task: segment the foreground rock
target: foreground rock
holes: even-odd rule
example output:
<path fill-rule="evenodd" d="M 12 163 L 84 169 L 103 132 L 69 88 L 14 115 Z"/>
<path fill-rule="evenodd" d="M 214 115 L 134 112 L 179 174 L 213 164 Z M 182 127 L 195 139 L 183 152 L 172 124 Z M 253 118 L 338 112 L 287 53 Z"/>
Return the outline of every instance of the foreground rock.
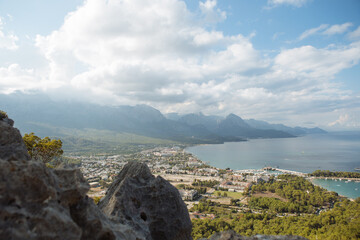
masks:
<path fill-rule="evenodd" d="M 89 186 L 78 169 L 59 169 L 53 170 L 48 168 L 41 162 L 30 160 L 18 129 L 13 128 L 13 120 L 6 118 L 0 120 L 0 239 L 134 239 L 146 239 L 144 233 L 137 231 L 131 226 L 113 222 L 107 218 L 86 194 L 89 189 Z"/>
<path fill-rule="evenodd" d="M 159 176 L 155 178 L 151 173 L 146 164 L 134 162 L 126 165 L 112 185 L 109 188 L 105 197 L 99 204 L 100 209 L 110 218 L 114 221 L 132 225 L 136 229 L 147 233 L 146 238 L 158 240 L 168 239 L 175 240 L 184 240 L 191 239 L 191 233 L 192 227 L 187 208 L 183 201 L 177 189 L 168 182 Z"/>
<path fill-rule="evenodd" d="M 26 147 L 24 143 L 20 134 L 19 130 L 13 127 L 14 121 L 6 117 L 7 118 L 0 118 L 0 159 L 11 161 L 14 160 L 20 161 L 21 160 L 26 161 L 30 159 L 30 158 L 27 153 Z"/>

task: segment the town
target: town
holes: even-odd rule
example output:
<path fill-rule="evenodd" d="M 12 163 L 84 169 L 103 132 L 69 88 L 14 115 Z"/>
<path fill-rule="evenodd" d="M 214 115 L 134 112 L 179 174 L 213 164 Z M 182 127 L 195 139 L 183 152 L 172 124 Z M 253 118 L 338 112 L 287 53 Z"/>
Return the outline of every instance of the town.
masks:
<path fill-rule="evenodd" d="M 89 197 L 99 200 L 105 195 L 107 189 L 126 163 L 130 161 L 140 161 L 146 163 L 152 173 L 156 176 L 160 176 L 167 180 L 178 189 L 189 210 L 190 218 L 215 218 L 215 214 L 200 213 L 197 208 L 201 202 L 210 201 L 214 204 L 227 208 L 233 212 L 246 212 L 251 211 L 248 205 L 249 198 L 246 193 L 250 190 L 252 186 L 262 182 L 267 182 L 271 179 L 275 178 L 280 174 L 290 174 L 305 177 L 304 173 L 297 172 L 268 167 L 258 170 L 243 170 L 221 169 L 208 165 L 200 160 L 180 147 L 175 146 L 173 147 L 159 147 L 132 154 L 106 156 L 108 155 L 84 156 L 70 156 L 80 163 L 80 169 L 90 185 Z M 276 194 L 263 193 L 257 195 L 260 197 L 277 197 Z M 253 210 L 254 213 L 262 213 L 261 210 Z"/>

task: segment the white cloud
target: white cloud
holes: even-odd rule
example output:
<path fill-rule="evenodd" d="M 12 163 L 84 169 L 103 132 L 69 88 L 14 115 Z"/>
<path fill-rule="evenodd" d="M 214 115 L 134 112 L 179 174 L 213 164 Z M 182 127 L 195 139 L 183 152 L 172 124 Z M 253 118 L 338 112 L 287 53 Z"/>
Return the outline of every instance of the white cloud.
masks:
<path fill-rule="evenodd" d="M 285 5 L 290 5 L 298 7 L 300 7 L 306 4 L 309 0 L 268 0 L 268 5 L 271 6 Z"/>
<path fill-rule="evenodd" d="M 353 25 L 353 24 L 349 22 L 346 23 L 342 24 L 333 25 L 324 31 L 323 34 L 328 35 L 341 34 L 349 30 L 347 29 Z"/>
<path fill-rule="evenodd" d="M 1 17 L 0 18 L 0 49 L 4 48 L 2 49 L 14 50 L 18 49 L 18 45 L 15 43 L 18 41 L 18 37 L 12 33 L 8 33 L 4 31 L 4 25 L 5 25 Z"/>
<path fill-rule="evenodd" d="M 315 28 L 314 28 L 307 30 L 300 35 L 298 39 L 301 40 L 302 40 L 308 37 L 317 33 L 322 30 L 326 29 L 329 25 L 327 24 L 321 24 L 319 27 Z"/>
<path fill-rule="evenodd" d="M 31 69 L 21 69 L 19 65 L 0 69 L 0 92 L 20 90 L 43 89 L 53 95 L 115 105 L 124 104 L 149 104 L 163 111 L 190 112 L 200 111 L 210 114 L 226 114 L 233 112 L 242 116 L 270 120 L 275 117 L 296 122 L 307 117 L 333 110 L 340 105 L 347 109 L 355 100 L 351 92 L 342 91 L 332 80 L 339 72 L 358 63 L 360 54 L 360 42 L 354 42 L 346 46 L 335 46 L 331 48 L 318 48 L 307 46 L 283 50 L 273 58 L 264 57 L 254 46 L 251 38 L 240 35 L 228 35 L 218 30 L 209 30 L 208 23 L 215 23 L 210 19 L 204 20 L 211 13 L 219 15 L 222 11 L 217 8 L 216 1 L 203 1 L 199 3 L 200 15 L 189 11 L 184 2 L 176 0 L 133 0 L 129 1 L 117 0 L 110 1 L 96 0 L 88 0 L 75 11 L 67 15 L 62 26 L 57 30 L 46 36 L 37 36 L 36 44 L 48 62 L 48 74 L 42 75 Z M 327 29 L 327 25 L 317 30 L 309 31 L 304 38 Z"/>
<path fill-rule="evenodd" d="M 221 9 L 216 8 L 217 2 L 217 0 L 205 0 L 205 2 L 199 2 L 199 7 L 202 13 L 205 17 L 205 21 L 208 23 L 214 23 L 219 22 L 225 20 L 227 16 L 225 11 L 219 10 Z"/>
<path fill-rule="evenodd" d="M 282 51 L 275 59 L 274 69 L 278 72 L 292 76 L 300 77 L 304 79 L 324 80 L 334 78 L 334 76 L 342 70 L 353 66 L 359 62 L 360 58 L 360 42 L 357 42 L 346 47 L 342 47 L 334 49 L 320 49 L 310 46 L 304 46 L 297 48 Z"/>
<path fill-rule="evenodd" d="M 302 40 L 310 36 L 315 34 L 330 35 L 341 34 L 347 31 L 353 24 L 349 22 L 342 24 L 338 24 L 329 26 L 329 24 L 322 24 L 318 27 L 306 30 L 299 36 L 298 40 Z"/>
<path fill-rule="evenodd" d="M 342 114 L 338 115 L 338 119 L 332 122 L 328 123 L 328 126 L 339 130 L 348 128 L 353 129 L 359 128 L 360 127 L 360 123 L 359 118 L 360 114 L 357 114 L 353 112 L 351 113 L 340 113 Z M 334 111 L 335 115 L 336 114 L 340 111 Z"/>
<path fill-rule="evenodd" d="M 351 31 L 348 35 L 349 38 L 353 40 L 360 39 L 360 25 L 357 29 L 352 32 Z"/>
<path fill-rule="evenodd" d="M 335 121 L 328 124 L 330 126 L 340 125 L 344 125 L 347 121 L 348 123 L 349 117 L 349 115 L 347 114 L 343 114 L 345 115 L 340 115 L 338 119 Z"/>
<path fill-rule="evenodd" d="M 37 80 L 35 74 L 34 69 L 23 69 L 17 64 L 11 64 L 10 66 L 6 67 L 0 67 L 0 93 L 11 93 L 15 91 L 20 90 L 24 91 L 29 90 L 36 88 L 40 88 L 41 86 L 40 82 Z"/>
<path fill-rule="evenodd" d="M 204 46 L 219 43 L 219 41 L 225 40 L 222 32 L 217 31 L 213 31 L 209 32 L 204 30 L 195 35 L 193 40 L 195 44 L 199 46 Z"/>
<path fill-rule="evenodd" d="M 193 15 L 186 9 L 186 5 L 182 1 L 164 0 L 144 1 L 140 0 L 128 1 L 108 1 L 92 0 L 87 2 L 75 12 L 68 15 L 62 27 L 48 36 L 37 36 L 37 45 L 43 52 L 50 63 L 50 79 L 63 82 L 77 88 L 87 88 L 91 93 L 100 88 L 106 91 L 111 90 L 115 95 L 124 96 L 137 101 L 141 99 L 145 101 L 163 101 L 172 92 L 169 88 L 188 81 L 201 83 L 207 82 L 209 77 L 220 81 L 229 72 L 243 72 L 267 66 L 252 45 L 249 39 L 241 35 L 233 36 L 224 36 L 222 32 L 206 30 L 201 24 L 194 24 Z M 199 4 L 208 12 L 215 11 L 216 1 L 206 1 Z"/>

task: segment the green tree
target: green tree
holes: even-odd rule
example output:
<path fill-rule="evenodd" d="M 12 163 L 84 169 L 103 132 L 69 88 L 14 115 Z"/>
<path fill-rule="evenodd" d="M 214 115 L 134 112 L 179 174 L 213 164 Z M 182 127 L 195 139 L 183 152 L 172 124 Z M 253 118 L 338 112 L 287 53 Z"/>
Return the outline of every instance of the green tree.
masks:
<path fill-rule="evenodd" d="M 0 120 L 1 120 L 8 117 L 6 112 L 5 112 L 1 110 L 0 111 Z"/>
<path fill-rule="evenodd" d="M 54 139 L 50 139 L 49 137 L 41 138 L 32 133 L 29 134 L 25 134 L 23 138 L 29 154 L 32 159 L 39 160 L 43 161 L 44 163 L 48 163 L 53 159 L 56 157 L 60 157 L 63 153 L 62 146 L 62 142 L 59 138 L 58 140 Z"/>

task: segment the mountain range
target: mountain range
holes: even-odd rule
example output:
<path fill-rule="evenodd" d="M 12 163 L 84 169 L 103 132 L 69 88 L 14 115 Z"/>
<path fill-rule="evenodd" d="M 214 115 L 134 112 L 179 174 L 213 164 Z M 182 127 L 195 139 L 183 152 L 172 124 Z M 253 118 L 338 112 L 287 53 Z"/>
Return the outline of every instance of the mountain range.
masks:
<path fill-rule="evenodd" d="M 317 128 L 288 127 L 281 124 L 272 124 L 262 121 L 252 119 L 248 120 L 244 120 L 240 117 L 234 114 L 230 114 L 226 117 L 214 116 L 207 116 L 201 113 L 182 115 L 174 113 L 164 115 L 158 110 L 152 107 L 146 105 L 126 106 L 103 106 L 94 104 L 78 102 L 54 101 L 44 95 L 35 95 L 19 93 L 15 93 L 7 95 L 0 93 L 0 110 L 6 111 L 10 117 L 14 119 L 18 128 L 24 133 L 33 132 L 40 136 L 67 137 L 77 137 L 80 131 L 89 130 L 89 129 L 112 134 L 131 134 L 134 136 L 143 136 L 149 138 L 170 140 L 171 141 L 191 143 L 222 143 L 228 141 L 241 141 L 253 138 L 280 138 L 293 137 L 306 134 L 317 133 L 324 133 L 324 130 Z"/>

